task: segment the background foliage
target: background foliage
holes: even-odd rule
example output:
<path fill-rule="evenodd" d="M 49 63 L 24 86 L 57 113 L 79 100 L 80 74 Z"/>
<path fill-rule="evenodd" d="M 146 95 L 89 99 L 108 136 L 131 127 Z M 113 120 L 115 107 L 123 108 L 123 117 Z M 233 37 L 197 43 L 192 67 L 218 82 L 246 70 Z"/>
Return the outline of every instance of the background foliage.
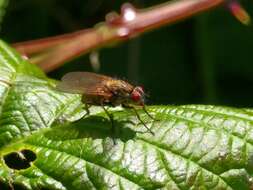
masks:
<path fill-rule="evenodd" d="M 143 84 L 151 96 L 149 102 L 153 104 L 174 104 L 197 103 L 219 104 L 237 106 L 245 106 L 250 107 L 253 102 L 252 98 L 253 94 L 252 88 L 253 74 L 252 54 L 251 51 L 253 47 L 252 26 L 246 27 L 233 18 L 224 6 L 171 26 L 168 26 L 144 35 L 121 45 L 100 50 L 100 54 L 101 68 L 100 72 L 113 76 L 125 79 L 137 84 Z M 10 0 L 2 27 L 1 33 L 1 37 L 8 42 L 15 42 L 55 35 L 73 31 L 84 28 L 91 27 L 98 22 L 103 21 L 106 14 L 113 10 L 119 11 L 120 6 L 124 1 L 89 0 L 85 1 L 77 0 L 73 1 L 61 0 L 45 0 L 41 1 L 25 0 L 21 1 L 17 0 Z M 73 70 L 82 70 L 91 71 L 92 69 L 89 63 L 88 54 L 78 59 L 51 73 L 50 77 L 59 78 L 66 72 Z M 147 1 L 141 0 L 129 1 L 139 8 L 147 7 L 164 1 L 152 0 Z M 241 2 L 249 11 L 253 9 L 253 1 L 245 0 Z"/>

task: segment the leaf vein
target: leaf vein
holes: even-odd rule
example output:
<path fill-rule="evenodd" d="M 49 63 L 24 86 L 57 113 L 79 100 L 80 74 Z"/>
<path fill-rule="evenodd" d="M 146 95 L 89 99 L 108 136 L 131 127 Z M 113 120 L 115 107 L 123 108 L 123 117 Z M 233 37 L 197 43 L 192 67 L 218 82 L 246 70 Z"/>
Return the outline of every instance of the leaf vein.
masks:
<path fill-rule="evenodd" d="M 110 169 L 105 166 L 98 163 L 93 162 L 89 160 L 83 158 L 81 159 L 90 164 L 96 165 L 94 166 L 100 167 L 118 176 L 127 181 L 145 189 L 145 188 L 141 186 L 143 185 L 137 183 L 137 182 L 130 179 L 129 179 L 121 174 Z M 30 142 L 25 142 L 27 143 L 34 146 L 48 148 L 46 149 L 51 149 L 51 150 L 66 154 L 74 157 L 79 159 L 81 158 L 76 156 L 76 155 L 68 153 L 69 152 L 64 152 L 60 150 L 56 149 L 55 148 L 40 144 L 39 145 L 28 143 Z"/>
<path fill-rule="evenodd" d="M 176 118 L 190 122 L 198 124 L 204 125 L 210 129 L 215 129 L 217 131 L 221 131 L 227 134 L 228 135 L 239 138 L 240 139 L 246 143 L 247 143 L 253 146 L 253 142 L 248 141 L 245 137 L 242 138 L 241 136 L 237 135 L 232 132 L 227 131 L 225 128 L 218 128 L 211 125 L 207 123 L 196 120 L 190 119 L 183 116 L 181 116 L 171 113 L 166 113 Z"/>
<path fill-rule="evenodd" d="M 153 147 L 153 146 L 160 150 L 161 152 L 168 151 L 175 155 L 179 156 L 180 157 L 185 160 L 187 160 L 193 164 L 197 165 L 200 169 L 201 168 L 212 175 L 216 176 L 217 177 L 225 184 L 230 188 L 233 189 L 227 182 L 223 180 L 223 178 L 212 171 L 208 169 L 203 166 L 202 166 L 198 163 L 191 160 L 183 155 L 181 155 L 176 152 L 169 149 L 167 149 L 159 145 L 158 143 L 154 142 L 150 142 L 147 140 L 143 138 L 139 137 L 137 137 L 137 139 L 148 145 Z"/>
<path fill-rule="evenodd" d="M 158 151 L 159 155 L 159 156 L 161 159 L 163 165 L 165 169 L 167 174 L 168 174 L 170 178 L 173 182 L 178 188 L 179 190 L 183 190 L 184 189 L 180 187 L 179 184 L 178 185 L 174 177 L 170 174 L 170 170 L 167 165 L 165 161 L 163 153 L 160 151 Z"/>

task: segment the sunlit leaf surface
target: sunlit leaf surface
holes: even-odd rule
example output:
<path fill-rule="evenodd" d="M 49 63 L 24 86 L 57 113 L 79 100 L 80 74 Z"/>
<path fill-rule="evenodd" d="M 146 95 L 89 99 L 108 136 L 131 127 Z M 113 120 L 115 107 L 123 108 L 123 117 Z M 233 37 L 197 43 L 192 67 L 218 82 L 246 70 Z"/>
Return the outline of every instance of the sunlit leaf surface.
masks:
<path fill-rule="evenodd" d="M 236 189 L 251 189 L 253 181 L 253 111 L 249 109 L 239 109 L 223 107 L 198 105 L 178 106 L 148 106 L 149 112 L 159 120 L 154 122 L 144 113 L 140 110 L 141 117 L 156 135 L 149 134 L 130 110 L 116 109 L 111 111 L 114 115 L 116 131 L 113 135 L 111 125 L 106 116 L 101 110 L 95 110 L 91 116 L 83 118 L 85 112 L 79 95 L 62 93 L 55 90 L 56 81 L 49 79 L 36 67 L 24 60 L 4 43 L 0 41 L 0 179 L 0 189 L 57 189 L 62 190 L 117 189 L 168 189 L 172 190 L 203 189 L 225 189 L 229 190 Z"/>

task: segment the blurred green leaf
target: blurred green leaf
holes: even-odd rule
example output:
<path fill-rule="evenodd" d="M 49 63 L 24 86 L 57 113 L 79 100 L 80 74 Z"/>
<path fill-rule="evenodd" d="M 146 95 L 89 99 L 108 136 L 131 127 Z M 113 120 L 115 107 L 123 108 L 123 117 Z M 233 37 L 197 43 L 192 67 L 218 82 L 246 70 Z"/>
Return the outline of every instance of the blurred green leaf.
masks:
<path fill-rule="evenodd" d="M 55 81 L 48 78 L 35 66 L 22 59 L 18 54 L 4 43 L 0 41 L 0 164 L 0 175 L 1 189 L 9 186 L 15 189 L 21 188 L 26 189 L 81 189 L 180 189 L 241 189 L 251 189 L 253 181 L 253 109 L 239 109 L 215 106 L 194 105 L 182 106 L 148 106 L 149 111 L 160 121 L 153 121 L 144 113 L 140 111 L 141 118 L 145 121 L 155 134 L 154 136 L 146 131 L 130 110 L 112 109 L 115 119 L 116 130 L 113 137 L 111 130 L 111 126 L 105 114 L 95 107 L 91 116 L 83 118 L 85 112 L 82 108 L 81 97 L 77 95 L 62 93 L 55 90 Z"/>
<path fill-rule="evenodd" d="M 0 0 L 0 24 L 2 22 L 3 18 L 3 17 L 5 14 L 5 10 L 8 4 L 9 0 Z"/>

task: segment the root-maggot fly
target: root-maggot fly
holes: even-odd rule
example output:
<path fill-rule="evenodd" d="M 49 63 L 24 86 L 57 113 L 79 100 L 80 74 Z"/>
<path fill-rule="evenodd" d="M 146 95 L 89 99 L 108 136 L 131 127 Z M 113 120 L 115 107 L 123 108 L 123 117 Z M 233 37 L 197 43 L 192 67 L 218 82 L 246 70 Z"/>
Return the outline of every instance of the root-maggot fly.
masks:
<path fill-rule="evenodd" d="M 78 93 L 83 95 L 82 100 L 85 105 L 88 115 L 89 113 L 89 106 L 94 105 L 102 106 L 105 112 L 108 116 L 111 122 L 113 128 L 113 115 L 103 106 L 115 106 L 122 105 L 123 107 L 130 108 L 134 111 L 138 119 L 145 127 L 150 133 L 155 134 L 146 125 L 141 118 L 136 110 L 135 106 L 141 106 L 145 113 L 150 117 L 154 119 L 147 111 L 145 107 L 145 94 L 143 88 L 139 86 L 134 87 L 134 86 L 125 81 L 116 79 L 103 75 L 87 72 L 70 72 L 63 76 L 62 80 L 56 87 L 58 90 L 70 93 Z"/>

